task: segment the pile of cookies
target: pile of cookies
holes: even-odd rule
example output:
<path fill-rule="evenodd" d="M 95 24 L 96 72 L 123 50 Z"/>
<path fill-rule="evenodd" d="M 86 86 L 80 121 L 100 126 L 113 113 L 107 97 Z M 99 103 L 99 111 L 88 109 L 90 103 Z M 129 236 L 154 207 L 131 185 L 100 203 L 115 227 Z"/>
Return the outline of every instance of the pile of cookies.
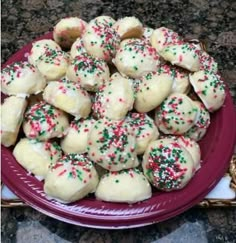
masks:
<path fill-rule="evenodd" d="M 201 154 L 198 142 L 205 134 L 210 124 L 210 113 L 219 109 L 223 104 L 226 96 L 224 84 L 218 72 L 217 64 L 212 57 L 202 50 L 199 44 L 187 42 L 175 32 L 165 27 L 154 29 L 145 26 L 135 17 L 125 17 L 116 21 L 108 16 L 99 16 L 88 23 L 77 17 L 64 18 L 54 27 L 53 40 L 45 39 L 33 42 L 27 61 L 17 62 L 7 66 L 2 71 L 1 91 L 8 96 L 2 105 L 2 122 L 1 126 L 2 144 L 7 147 L 14 145 L 13 153 L 18 163 L 39 180 L 44 180 L 44 190 L 48 198 L 65 203 L 74 202 L 94 192 L 97 199 L 110 202 L 133 203 L 152 197 L 152 187 L 164 191 L 178 190 L 185 187 L 200 167 Z M 25 136 L 20 139 L 18 135 L 21 125 Z"/>

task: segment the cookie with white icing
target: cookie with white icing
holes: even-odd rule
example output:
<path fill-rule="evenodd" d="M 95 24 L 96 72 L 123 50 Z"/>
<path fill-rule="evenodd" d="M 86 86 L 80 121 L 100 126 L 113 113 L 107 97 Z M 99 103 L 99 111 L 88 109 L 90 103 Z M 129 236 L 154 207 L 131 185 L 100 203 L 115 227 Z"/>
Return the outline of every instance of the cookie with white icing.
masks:
<path fill-rule="evenodd" d="M 28 108 L 24 116 L 23 129 L 26 136 L 27 137 L 31 139 L 37 139 L 40 141 L 45 141 L 51 138 L 64 136 L 65 133 L 67 128 L 69 127 L 69 123 L 67 115 L 62 111 L 47 103 L 43 101 L 41 102 L 36 104 Z"/>
<path fill-rule="evenodd" d="M 164 72 L 151 72 L 145 75 L 141 78 L 137 88 L 136 91 L 136 96 L 135 100 L 134 107 L 138 112 L 148 112 L 152 110 L 161 104 L 166 97 L 170 94 L 172 88 L 173 82 L 173 77 L 171 73 L 162 71 Z"/>
<path fill-rule="evenodd" d="M 92 127 L 95 122 L 95 120 L 91 118 L 86 118 L 88 119 L 75 119 L 71 122 L 70 126 L 67 131 L 67 133 L 63 139 L 61 141 L 61 146 L 64 153 L 85 153 L 87 148 L 88 142 L 88 135 Z"/>
<path fill-rule="evenodd" d="M 90 159 L 102 167 L 110 171 L 119 171 L 124 169 L 133 168 L 138 166 L 138 162 L 135 149 L 136 141 L 136 137 L 132 128 L 125 120 L 117 121 L 113 121 L 105 119 L 102 119 L 95 122 L 89 134 L 88 141 L 88 155 Z"/>
<path fill-rule="evenodd" d="M 25 97 L 30 95 L 31 94 L 36 94 L 42 91 L 46 85 L 46 80 L 38 70 L 37 68 L 27 62 L 17 62 L 12 64 L 11 64 L 2 69 L 1 74 L 1 88 L 3 93 L 9 95 L 15 95 L 19 97 Z"/>
<path fill-rule="evenodd" d="M 69 56 L 66 52 L 62 51 L 59 51 L 51 49 L 47 49 L 44 54 L 39 57 L 36 63 L 36 65 L 38 69 L 48 82 L 49 81 L 54 81 L 58 80 L 64 76 L 68 67 L 70 59 L 69 60 Z"/>
<path fill-rule="evenodd" d="M 92 107 L 94 116 L 98 118 L 101 118 L 105 117 L 114 120 L 120 120 L 124 118 L 129 110 L 132 110 L 134 101 L 134 93 L 132 85 L 132 81 L 126 78 L 122 77 L 119 73 L 114 73 L 111 77 L 109 81 L 101 87 L 97 93 L 96 92 L 95 100 Z"/>
<path fill-rule="evenodd" d="M 12 96 L 5 98 L 4 102 L 1 106 L 1 143 L 6 147 L 8 147 L 15 144 L 19 131 L 20 127 L 22 123 L 25 110 L 27 105 L 27 101 L 23 98 Z"/>
<path fill-rule="evenodd" d="M 191 154 L 182 146 L 175 142 L 170 139 L 164 140 L 166 139 L 160 139 L 150 143 L 144 155 L 142 165 L 144 174 L 154 187 L 160 190 L 167 191 L 178 190 L 184 188 L 191 179 L 193 175 L 194 167 L 194 163 Z"/>
<path fill-rule="evenodd" d="M 78 118 L 86 118 L 89 114 L 91 110 L 91 102 L 90 97 L 86 90 L 83 89 L 79 84 L 69 80 L 65 78 L 64 78 L 59 81 L 50 82 L 46 87 L 43 94 L 43 99 L 50 104 L 74 116 Z"/>
<path fill-rule="evenodd" d="M 204 104 L 208 111 L 212 112 L 217 110 L 224 104 L 225 96 L 226 98 L 225 86 L 223 81 L 220 75 L 214 73 L 207 70 L 201 70 L 199 71 L 189 75 L 191 85 L 192 85 L 195 92 Z"/>
<path fill-rule="evenodd" d="M 85 50 L 84 44 L 82 38 L 78 37 L 80 38 L 77 38 L 75 42 L 72 44 L 70 52 L 71 59 L 73 60 L 75 57 L 84 53 L 86 53 L 86 48 Z"/>
<path fill-rule="evenodd" d="M 70 203 L 82 199 L 90 193 L 94 192 L 97 186 L 98 182 L 98 176 L 93 164 L 85 155 L 81 154 L 75 154 L 71 153 L 64 156 L 59 160 L 57 162 L 55 165 L 51 166 L 46 176 L 44 186 L 44 191 L 49 198 L 54 199 L 60 202 L 65 203 Z"/>
<path fill-rule="evenodd" d="M 109 80 L 110 76 L 109 68 L 105 61 L 97 58 L 95 58 L 85 53 L 84 53 L 75 57 L 71 62 L 67 70 L 66 75 L 70 80 L 77 82 L 79 82 L 81 86 L 85 89 L 89 91 L 96 91 L 105 83 Z"/>
<path fill-rule="evenodd" d="M 153 71 L 156 71 L 160 63 L 159 56 L 154 48 L 142 41 L 136 41 L 134 40 L 133 42 L 129 43 L 118 49 L 115 57 L 113 61 L 118 70 L 122 75 L 127 76 L 133 78 L 140 78 L 146 74 Z"/>
<path fill-rule="evenodd" d="M 116 22 L 112 17 L 103 15 L 101 16 L 99 16 L 93 19 L 89 22 L 89 26 L 93 26 L 106 27 L 112 27 L 115 23 Z"/>
<path fill-rule="evenodd" d="M 155 111 L 155 120 L 156 124 L 161 131 L 166 134 L 168 134 L 179 135 L 184 133 L 190 129 L 195 123 L 198 114 L 198 110 L 196 106 L 192 100 L 187 96 L 183 94 L 177 93 L 175 93 L 168 96 Z"/>
<path fill-rule="evenodd" d="M 141 113 L 129 112 L 127 118 L 126 118 L 128 123 L 130 124 L 134 131 L 136 136 L 136 151 L 138 155 L 143 154 L 145 151 L 148 145 L 151 141 L 155 140 L 159 137 L 159 133 L 157 128 L 153 120 L 145 113 Z"/>
<path fill-rule="evenodd" d="M 156 49 L 159 54 L 160 54 L 162 50 L 166 47 L 170 45 L 182 44 L 183 43 L 183 39 L 177 33 L 172 30 L 165 27 L 161 27 L 156 29 L 151 33 L 150 40 L 152 46 Z"/>
<path fill-rule="evenodd" d="M 82 35 L 86 28 L 87 24 L 85 21 L 77 17 L 66 17 L 68 18 L 64 18 L 59 21 L 54 28 L 53 33 L 53 37 L 56 43 L 57 42 L 61 47 L 66 48 L 70 48 L 71 46 L 75 41 L 78 37 L 82 36 Z"/>
<path fill-rule="evenodd" d="M 141 22 L 135 17 L 125 17 L 116 21 L 116 23 L 111 27 L 116 30 L 122 40 L 128 38 L 141 38 L 144 30 L 143 31 L 143 26 Z"/>
<path fill-rule="evenodd" d="M 28 62 L 33 65 L 36 66 L 36 65 L 38 58 L 46 52 L 48 48 L 54 50 L 61 51 L 61 47 L 54 41 L 50 39 L 44 39 L 42 40 L 36 41 L 32 43 L 32 47 L 28 56 Z"/>
<path fill-rule="evenodd" d="M 143 32 L 142 39 L 143 39 L 149 43 L 150 43 L 150 39 L 153 33 L 154 29 L 149 27 L 145 27 L 143 28 Z"/>
<path fill-rule="evenodd" d="M 200 54 L 200 70 L 206 70 L 210 71 L 214 73 L 217 73 L 218 71 L 218 65 L 212 56 L 210 56 L 207 52 L 203 51 Z"/>
<path fill-rule="evenodd" d="M 166 47 L 161 50 L 159 54 L 167 61 L 169 61 L 172 65 L 176 65 L 192 72 L 195 72 L 200 70 L 200 52 L 193 44 L 187 43 L 183 43 L 185 44 L 181 44 L 171 45 Z"/>
<path fill-rule="evenodd" d="M 196 121 L 193 127 L 190 128 L 184 135 L 196 141 L 197 141 L 201 140 L 206 133 L 208 128 L 210 124 L 210 115 L 208 111 L 202 103 L 198 101 L 194 101 L 194 102 L 197 107 L 199 111 Z"/>
<path fill-rule="evenodd" d="M 106 61 L 107 62 L 111 62 L 112 58 L 114 58 L 116 51 L 119 46 L 120 42 L 120 38 L 116 31 L 107 25 L 99 24 L 97 20 L 93 22 L 89 23 L 85 33 L 82 37 L 85 49 L 86 49 L 87 53 L 97 58 L 99 58 Z"/>
<path fill-rule="evenodd" d="M 18 163 L 24 167 L 27 171 L 34 174 L 37 178 L 41 180 L 44 179 L 49 169 L 49 166 L 56 163 L 57 160 L 61 157 L 62 153 L 60 146 L 55 142 L 50 142 L 48 141 L 44 142 L 34 139 L 22 138 L 16 145 L 13 151 L 13 154 Z"/>
<path fill-rule="evenodd" d="M 109 202 L 130 203 L 134 203 L 145 200 L 151 197 L 152 193 L 151 191 L 151 187 L 148 181 L 145 177 L 142 172 L 137 169 L 127 169 L 129 170 L 124 170 L 117 172 L 110 172 L 102 176 L 95 193 L 96 199 Z"/>

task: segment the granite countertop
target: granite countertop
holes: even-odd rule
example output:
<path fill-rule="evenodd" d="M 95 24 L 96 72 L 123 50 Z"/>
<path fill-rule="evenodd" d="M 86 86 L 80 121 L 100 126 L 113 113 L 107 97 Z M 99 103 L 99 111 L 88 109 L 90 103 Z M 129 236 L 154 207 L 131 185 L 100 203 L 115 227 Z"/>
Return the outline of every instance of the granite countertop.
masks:
<path fill-rule="evenodd" d="M 235 27 L 236 7 L 236 2 L 228 0 L 214 0 L 210 1 L 204 0 L 174 0 L 170 1 L 162 0 L 157 1 L 147 0 L 130 0 L 126 1 L 118 0 L 114 1 L 106 0 L 83 0 L 79 1 L 71 0 L 33 0 L 11 1 L 2 0 L 2 57 L 1 62 L 3 63 L 15 52 L 30 41 L 48 31 L 62 18 L 68 16 L 78 16 L 87 21 L 99 15 L 110 15 L 116 19 L 123 16 L 136 16 L 146 25 L 152 27 L 166 26 L 178 32 L 187 38 L 198 38 L 205 42 L 209 51 L 219 64 L 219 69 L 229 86 L 235 102 L 236 94 L 236 74 L 235 63 L 236 31 Z M 200 242 L 236 242 L 236 208 L 212 208 L 204 209 L 195 207 L 180 215 L 164 222 L 136 229 L 122 230 L 96 230 L 67 224 L 44 215 L 29 207 L 20 208 L 3 208 L 1 221 L 2 225 L 2 243 L 13 242 L 21 243 L 46 242 L 94 242 L 98 243 L 103 242 L 107 243 L 114 242 L 159 242 L 179 242 L 183 243 Z"/>

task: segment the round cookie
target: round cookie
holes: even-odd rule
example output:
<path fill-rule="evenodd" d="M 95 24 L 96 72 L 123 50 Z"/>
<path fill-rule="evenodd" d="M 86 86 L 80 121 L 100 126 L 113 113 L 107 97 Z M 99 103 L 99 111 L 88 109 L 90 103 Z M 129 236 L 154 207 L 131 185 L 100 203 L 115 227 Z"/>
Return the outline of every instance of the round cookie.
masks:
<path fill-rule="evenodd" d="M 136 139 L 134 132 L 132 128 L 125 120 L 119 121 L 114 121 L 103 119 L 95 122 L 89 134 L 88 143 L 88 155 L 90 159 L 102 167 L 110 171 L 119 171 L 125 169 L 133 168 L 138 166 L 138 162 L 135 149 Z"/>
<path fill-rule="evenodd" d="M 92 107 L 94 116 L 98 118 L 102 118 L 105 117 L 114 120 L 120 120 L 124 118 L 129 110 L 132 110 L 134 101 L 134 92 L 132 86 L 132 81 L 126 78 L 123 78 L 118 72 L 112 75 L 110 80 L 104 86 L 100 88 L 98 92 L 96 93 L 95 100 Z"/>
<path fill-rule="evenodd" d="M 76 39 L 82 35 L 86 28 L 87 23 L 81 19 L 77 17 L 66 17 L 68 18 L 64 18 L 59 21 L 54 28 L 53 35 L 54 40 L 62 47 L 65 48 L 70 48 L 73 43 L 74 43 Z"/>
<path fill-rule="evenodd" d="M 151 187 L 148 181 L 145 177 L 142 172 L 137 169 L 127 169 L 129 170 L 124 170 L 117 172 L 110 172 L 102 176 L 95 193 L 96 199 L 109 202 L 130 203 L 134 203 L 145 200 L 151 197 L 152 193 L 151 191 Z"/>
<path fill-rule="evenodd" d="M 40 56 L 36 63 L 37 68 L 38 68 L 41 73 L 45 77 L 47 81 L 53 81 L 58 80 L 63 77 L 66 73 L 69 63 L 69 56 L 66 52 L 54 50 L 52 49 L 47 49 L 47 50 L 44 54 Z"/>
<path fill-rule="evenodd" d="M 112 27 L 115 23 L 116 22 L 112 17 L 108 16 L 99 16 L 93 19 L 89 22 L 89 26 L 93 26 L 106 27 Z"/>
<path fill-rule="evenodd" d="M 173 82 L 173 78 L 170 73 L 166 72 L 162 71 L 164 72 L 151 72 L 147 74 L 140 79 L 141 81 L 138 86 L 136 90 L 136 97 L 134 105 L 134 108 L 139 112 L 148 112 L 152 110 L 161 104 L 166 97 L 170 94 L 172 88 Z"/>
<path fill-rule="evenodd" d="M 207 70 L 211 72 L 216 73 L 218 72 L 218 65 L 215 61 L 213 57 L 212 57 L 207 53 L 204 51 L 203 50 L 200 54 L 200 70 Z"/>
<path fill-rule="evenodd" d="M 192 100 L 187 96 L 183 94 L 175 93 L 167 97 L 157 109 L 156 108 L 155 115 L 155 121 L 157 126 L 163 133 L 168 134 L 179 135 L 184 133 L 190 129 L 194 124 L 196 120 L 198 114 L 198 110 L 196 106 Z"/>
<path fill-rule="evenodd" d="M 40 56 L 44 54 L 47 50 L 48 49 L 56 50 L 57 51 L 61 51 L 61 47 L 54 41 L 49 39 L 44 39 L 42 40 L 41 40 L 33 42 L 32 47 L 28 56 L 28 62 L 33 65 L 36 66 L 37 61 Z"/>
<path fill-rule="evenodd" d="M 5 98 L 4 102 L 1 106 L 1 144 L 2 144 L 6 147 L 8 147 L 15 144 L 19 131 L 20 127 L 22 123 L 25 110 L 27 105 L 27 101 L 23 98 L 12 96 Z"/>
<path fill-rule="evenodd" d="M 122 40 L 128 38 L 141 38 L 144 30 L 143 31 L 143 26 L 141 22 L 135 17 L 125 17 L 116 21 L 116 23 L 111 27 L 114 28 L 116 30 Z"/>
<path fill-rule="evenodd" d="M 88 142 L 88 135 L 92 127 L 95 122 L 96 121 L 91 118 L 86 118 L 88 119 L 75 119 L 71 122 L 70 126 L 67 131 L 67 133 L 63 139 L 61 141 L 61 146 L 64 153 L 85 153 L 87 148 Z"/>
<path fill-rule="evenodd" d="M 210 122 L 210 115 L 208 111 L 202 103 L 197 101 L 194 101 L 194 102 L 198 108 L 199 112 L 195 123 L 194 126 L 189 129 L 184 135 L 196 141 L 198 141 L 202 139 L 202 138 L 206 133 L 208 126 L 209 128 Z"/>
<path fill-rule="evenodd" d="M 65 134 L 66 130 L 69 126 L 69 123 L 67 115 L 62 111 L 43 101 L 41 102 L 36 104 L 28 108 L 28 109 L 25 114 L 25 117 L 23 125 L 23 129 L 26 136 L 27 137 L 32 139 L 36 139 L 40 141 L 45 141 L 51 138 L 57 137 L 61 137 Z"/>
<path fill-rule="evenodd" d="M 93 164 L 85 155 L 80 154 L 75 154 L 71 153 L 64 156 L 59 160 L 58 160 L 56 164 L 51 167 L 47 174 L 45 179 L 44 190 L 48 197 L 56 200 L 63 203 L 70 203 L 81 199 L 90 193 L 94 192 L 97 186 L 98 182 L 98 176 Z"/>
<path fill-rule="evenodd" d="M 200 148 L 197 142 L 192 139 L 189 138 L 181 135 L 182 136 L 169 136 L 166 138 L 164 138 L 164 143 L 162 144 L 168 144 L 168 142 L 172 140 L 174 142 L 176 142 L 187 150 L 190 154 L 193 160 L 193 173 L 200 169 L 201 165 L 200 166 L 201 158 L 201 153 Z"/>
<path fill-rule="evenodd" d="M 114 60 L 113 61 L 119 72 L 123 75 L 133 78 L 140 78 L 146 74 L 153 71 L 156 71 L 160 63 L 158 54 L 154 48 L 147 44 L 143 43 L 139 41 L 133 41 L 132 43 L 128 43 L 122 47 L 118 49 Z"/>
<path fill-rule="evenodd" d="M 83 43 L 84 41 L 84 46 L 88 54 L 97 58 L 99 58 L 106 61 L 107 62 L 111 62 L 112 58 L 114 58 L 116 51 L 119 46 L 120 42 L 120 38 L 116 31 L 110 27 L 106 26 L 108 25 L 99 24 L 97 20 L 93 22 L 89 23 L 85 33 L 82 37 Z"/>
<path fill-rule="evenodd" d="M 46 87 L 43 94 L 43 99 L 50 104 L 76 117 L 77 118 L 86 118 L 89 114 L 91 110 L 91 106 L 92 106 L 89 94 L 83 89 L 81 87 L 78 83 L 73 82 L 65 78 L 64 78 L 59 81 L 50 82 Z"/>
<path fill-rule="evenodd" d="M 45 79 L 38 70 L 37 68 L 27 62 L 18 62 L 11 64 L 2 69 L 1 74 L 1 89 L 2 93 L 9 95 L 15 95 L 19 97 L 25 97 L 30 95 L 31 94 L 36 94 L 42 91 L 46 85 L 46 81 Z"/>
<path fill-rule="evenodd" d="M 134 131 L 136 136 L 136 151 L 138 155 L 143 154 L 145 151 L 148 145 L 151 141 L 155 140 L 159 137 L 159 133 L 157 128 L 154 122 L 147 114 L 143 113 L 137 113 L 131 112 L 133 113 L 128 113 L 127 120 L 128 123 L 130 124 Z"/>
<path fill-rule="evenodd" d="M 226 95 L 225 90 L 225 86 L 223 81 L 219 75 L 214 73 L 207 70 L 203 70 L 199 71 L 189 75 L 191 85 L 192 85 L 194 90 L 204 104 L 208 111 L 212 112 L 217 110 L 223 105 Z"/>
<path fill-rule="evenodd" d="M 105 61 L 97 58 L 95 58 L 85 53 L 75 57 L 71 62 L 67 70 L 66 75 L 70 80 L 77 82 L 79 82 L 81 86 L 85 89 L 89 91 L 97 91 L 103 84 L 109 80 L 110 76 L 109 68 Z"/>
<path fill-rule="evenodd" d="M 56 142 L 48 142 L 50 141 L 42 142 L 37 140 L 25 138 L 22 138 L 16 145 L 13 151 L 13 154 L 18 163 L 22 165 L 27 171 L 34 174 L 38 179 L 43 180 L 45 177 L 49 169 L 49 166 L 56 163 L 57 160 L 61 157 L 62 153 L 61 149 Z"/>
<path fill-rule="evenodd" d="M 82 38 L 78 37 L 80 38 L 76 38 L 78 39 L 72 44 L 70 52 L 71 59 L 73 60 L 75 57 L 84 53 L 86 53 L 86 52 Z"/>
<path fill-rule="evenodd" d="M 151 45 L 156 49 L 159 54 L 164 48 L 170 45 L 182 44 L 183 42 L 182 38 L 175 32 L 172 30 L 165 27 L 161 27 L 159 28 L 154 30 L 151 35 L 150 38 Z"/>
<path fill-rule="evenodd" d="M 192 157 L 188 151 L 182 146 L 175 142 L 170 139 L 162 139 L 151 142 L 145 152 L 142 165 L 144 174 L 147 178 L 153 185 L 155 187 L 160 190 L 167 191 L 178 190 L 183 188 L 189 182 L 193 175 L 194 167 L 194 163 Z"/>
<path fill-rule="evenodd" d="M 193 72 L 199 71 L 200 67 L 200 52 L 193 44 L 187 43 L 183 43 L 185 44 L 180 44 L 172 45 L 168 46 L 161 50 L 159 54 L 167 61 L 171 62 L 172 65 L 176 65 Z"/>

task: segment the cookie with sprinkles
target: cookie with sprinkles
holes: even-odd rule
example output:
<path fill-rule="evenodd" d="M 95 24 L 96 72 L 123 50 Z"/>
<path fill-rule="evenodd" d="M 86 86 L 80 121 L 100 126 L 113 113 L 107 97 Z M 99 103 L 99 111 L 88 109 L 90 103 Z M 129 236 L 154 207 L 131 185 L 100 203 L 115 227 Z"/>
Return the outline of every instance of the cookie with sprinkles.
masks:
<path fill-rule="evenodd" d="M 24 114 L 27 104 L 27 102 L 25 98 L 15 97 L 16 96 L 12 96 L 5 98 L 4 102 L 1 105 L 1 143 L 6 147 L 10 147 L 8 146 L 14 145 L 17 139 L 20 127 L 22 123 Z"/>
<path fill-rule="evenodd" d="M 195 124 L 197 117 L 199 111 L 194 102 L 187 96 L 183 94 L 177 93 L 175 93 L 168 96 L 155 111 L 155 122 L 157 126 L 163 133 L 168 134 L 179 135 L 184 133 L 187 131 Z"/>
<path fill-rule="evenodd" d="M 196 141 L 197 141 L 201 140 L 206 133 L 208 128 L 210 124 L 210 115 L 208 111 L 202 103 L 198 101 L 194 101 L 194 102 L 198 108 L 199 112 L 195 123 L 194 126 L 189 129 L 184 135 Z"/>
<path fill-rule="evenodd" d="M 23 129 L 26 136 L 27 137 L 31 139 L 36 139 L 40 141 L 45 141 L 51 138 L 64 136 L 69 125 L 67 114 L 51 105 L 43 101 L 40 102 L 28 108 L 24 116 Z"/>
<path fill-rule="evenodd" d="M 208 110 L 208 111 L 213 112 L 219 109 L 224 104 L 225 96 L 226 98 L 225 86 L 223 81 L 220 75 L 219 75 L 207 70 L 201 70 L 199 71 L 189 75 L 191 85 L 192 85 L 195 92 Z"/>
<path fill-rule="evenodd" d="M 176 65 L 192 72 L 195 72 L 200 70 L 200 50 L 195 47 L 195 45 L 188 43 L 183 43 L 185 44 L 180 44 L 170 45 L 162 49 L 159 53 L 165 60 L 170 62 L 172 65 Z"/>
<path fill-rule="evenodd" d="M 51 49 L 48 48 L 43 55 L 41 55 L 38 59 L 36 63 L 36 66 L 41 73 L 45 78 L 48 81 L 54 81 L 58 80 L 64 76 L 68 67 L 70 59 L 68 54 L 67 53 L 63 51 L 59 51 Z"/>
<path fill-rule="evenodd" d="M 22 138 L 16 145 L 13 151 L 13 154 L 17 162 L 26 169 L 29 173 L 33 173 L 35 177 L 36 177 L 40 180 L 44 179 L 49 169 L 49 166 L 55 164 L 58 159 L 62 156 L 62 152 L 60 147 L 56 142 L 52 142 L 48 141 L 44 142 L 34 139 Z"/>
<path fill-rule="evenodd" d="M 142 167 L 143 167 L 144 174 L 154 187 L 160 190 L 167 191 L 178 190 L 184 188 L 191 179 L 193 175 L 194 167 L 194 163 L 191 154 L 182 146 L 178 142 L 174 142 L 170 139 L 160 139 L 150 143 L 143 157 Z"/>
<path fill-rule="evenodd" d="M 105 117 L 114 120 L 119 120 L 124 119 L 128 111 L 132 110 L 134 101 L 134 91 L 132 85 L 133 85 L 132 80 L 123 77 L 118 73 L 114 73 L 111 77 L 109 81 L 101 87 L 97 93 L 96 92 L 95 100 L 92 107 L 93 115 L 98 118 L 102 118 Z"/>
<path fill-rule="evenodd" d="M 115 24 L 116 20 L 115 21 L 112 17 L 108 16 L 99 16 L 93 19 L 89 22 L 89 26 L 93 26 L 106 27 L 111 27 Z"/>
<path fill-rule="evenodd" d="M 150 40 L 152 46 L 156 49 L 159 54 L 164 48 L 170 45 L 182 44 L 183 43 L 183 39 L 175 32 L 172 30 L 165 27 L 161 27 L 156 29 L 151 33 Z"/>
<path fill-rule="evenodd" d="M 41 40 L 33 42 L 32 47 L 28 56 L 28 62 L 33 65 L 36 66 L 36 61 L 37 63 L 38 58 L 46 52 L 48 48 L 54 50 L 61 51 L 61 47 L 54 41 L 49 39 L 45 39 Z"/>
<path fill-rule="evenodd" d="M 58 160 L 56 164 L 51 166 L 47 174 L 45 179 L 44 190 L 49 199 L 53 199 L 58 201 L 62 203 L 70 203 L 79 200 L 83 198 L 89 194 L 94 192 L 97 186 L 98 182 L 98 176 L 93 164 L 85 155 L 81 154 L 70 153 L 70 154 L 65 155 L 60 159 Z"/>
<path fill-rule="evenodd" d="M 128 38 L 141 38 L 144 30 L 143 27 L 143 26 L 139 19 L 135 17 L 125 17 L 116 21 L 116 22 L 112 27 L 119 35 L 121 39 L 122 40 Z"/>
<path fill-rule="evenodd" d="M 96 163 L 102 167 L 110 171 L 119 171 L 124 169 L 133 168 L 138 166 L 138 162 L 135 148 L 136 144 L 136 137 L 134 133 L 134 129 L 124 120 L 118 121 L 114 121 L 106 119 L 102 119 L 95 122 L 89 134 L 88 141 L 88 147 L 87 149 L 89 158 Z"/>
<path fill-rule="evenodd" d="M 71 48 L 71 46 L 75 41 L 78 37 L 82 36 L 86 28 L 87 24 L 85 21 L 77 17 L 68 17 L 60 20 L 55 26 L 53 32 L 53 38 L 61 47 L 66 48 Z"/>
<path fill-rule="evenodd" d="M 136 97 L 134 105 L 134 107 L 137 111 L 142 113 L 144 112 L 148 112 L 152 110 L 161 104 L 166 97 L 170 94 L 172 88 L 173 82 L 173 74 L 171 71 L 165 70 L 167 71 L 159 72 L 151 72 L 145 75 L 141 78 L 136 90 Z"/>
<path fill-rule="evenodd" d="M 46 87 L 43 94 L 43 99 L 50 104 L 72 115 L 77 118 L 85 118 L 90 114 L 91 110 L 91 102 L 90 97 L 87 91 L 82 88 L 79 83 L 76 83 L 67 79 L 68 78 L 64 78 L 59 81 L 50 82 Z"/>
<path fill-rule="evenodd" d="M 151 197 L 152 193 L 151 188 L 149 182 L 140 170 L 136 169 L 129 169 L 116 172 L 110 172 L 102 176 L 95 193 L 96 199 L 109 202 L 128 203 L 130 204 L 145 200 Z"/>
<path fill-rule="evenodd" d="M 92 57 L 92 56 L 85 53 L 84 53 L 75 57 L 71 62 L 67 70 L 66 75 L 70 80 L 80 83 L 81 86 L 86 90 L 95 92 L 96 91 L 105 83 L 109 81 L 110 75 L 109 68 L 105 61 L 97 58 Z"/>
<path fill-rule="evenodd" d="M 63 139 L 62 137 L 61 144 L 62 150 L 66 153 L 85 153 L 87 149 L 88 141 L 88 135 L 92 127 L 95 122 L 95 120 L 91 118 L 87 118 L 85 119 L 75 119 L 71 122 L 70 126 L 67 131 L 67 133 Z"/>
<path fill-rule="evenodd" d="M 153 33 L 154 29 L 149 27 L 144 27 L 143 29 L 143 33 L 142 38 L 143 40 L 150 44 L 151 43 L 150 40 L 151 36 Z"/>
<path fill-rule="evenodd" d="M 138 155 L 143 154 L 145 151 L 148 145 L 151 141 L 155 140 L 159 137 L 159 133 L 153 119 L 149 117 L 146 113 L 141 113 L 130 112 L 127 116 L 127 121 L 133 128 L 135 132 L 136 138 L 136 151 Z"/>
<path fill-rule="evenodd" d="M 70 52 L 71 59 L 73 60 L 75 57 L 84 53 L 86 53 L 86 49 L 85 49 L 83 41 L 81 37 L 80 37 L 76 39 L 76 41 L 72 44 Z"/>
<path fill-rule="evenodd" d="M 212 56 L 210 56 L 207 52 L 203 51 L 200 54 L 200 70 L 206 70 L 210 71 L 214 73 L 217 73 L 218 71 L 218 65 Z"/>
<path fill-rule="evenodd" d="M 201 166 L 200 161 L 201 163 L 201 151 L 199 146 L 197 142 L 194 140 L 185 136 L 181 136 L 183 135 L 179 136 L 167 136 L 167 138 L 165 138 L 165 141 L 170 141 L 167 139 L 173 140 L 173 142 L 176 142 L 183 147 L 189 152 L 192 157 L 193 161 L 193 170 L 194 174 L 197 170 L 199 170 Z"/>
<path fill-rule="evenodd" d="M 115 58 L 113 61 L 118 70 L 122 75 L 127 76 L 133 78 L 140 78 L 146 74 L 153 71 L 156 71 L 159 66 L 160 63 L 159 56 L 154 48 L 150 45 L 145 43 L 144 41 L 139 41 L 135 40 L 132 42 L 128 43 L 122 47 L 120 47 L 117 51 Z"/>
<path fill-rule="evenodd" d="M 85 33 L 82 37 L 83 43 L 84 41 L 84 46 L 88 54 L 106 61 L 107 62 L 111 62 L 112 58 L 114 58 L 115 55 L 120 43 L 120 37 L 115 30 L 107 25 L 98 24 L 98 23 L 99 22 L 96 21 L 89 23 Z"/>
<path fill-rule="evenodd" d="M 1 92 L 7 95 L 15 95 L 19 97 L 25 97 L 30 95 L 31 94 L 36 94 L 40 92 L 45 88 L 46 84 L 46 80 L 38 70 L 37 68 L 27 62 L 15 62 L 15 63 L 8 65 L 4 68 L 2 69 L 1 74 Z"/>

